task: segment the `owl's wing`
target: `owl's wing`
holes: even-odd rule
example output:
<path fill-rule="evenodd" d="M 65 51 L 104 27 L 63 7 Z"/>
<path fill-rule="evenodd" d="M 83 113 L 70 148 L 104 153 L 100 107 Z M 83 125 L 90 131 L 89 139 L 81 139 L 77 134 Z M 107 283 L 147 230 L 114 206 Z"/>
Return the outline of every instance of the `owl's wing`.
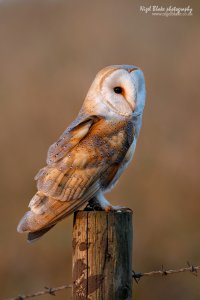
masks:
<path fill-rule="evenodd" d="M 47 160 L 47 164 L 51 165 L 52 164 L 57 162 L 61 159 L 77 145 L 80 140 L 86 136 L 89 131 L 90 127 L 99 120 L 99 117 L 95 116 L 89 116 L 81 112 L 78 116 L 63 133 L 57 141 L 51 145 L 48 151 Z"/>
<path fill-rule="evenodd" d="M 22 232 L 26 231 L 31 232 L 37 232 L 37 237 L 39 231 L 50 227 L 77 209 L 92 197 L 99 190 L 100 186 L 99 180 L 101 176 L 108 167 L 108 159 L 111 164 L 112 157 L 103 158 L 99 154 L 98 148 L 93 144 L 91 131 L 95 131 L 102 119 L 94 116 L 83 119 L 82 121 L 78 120 L 76 124 L 67 129 L 58 142 L 52 145 L 48 153 L 48 165 L 41 170 L 36 176 L 38 191 L 29 204 L 30 210 L 21 221 L 18 227 L 18 231 Z"/>
<path fill-rule="evenodd" d="M 95 125 L 100 122 L 100 118 L 96 116 L 91 116 L 82 120 L 82 122 L 79 121 L 73 122 L 78 125 L 70 126 L 62 135 L 57 142 L 51 146 L 48 152 L 48 165 L 39 171 L 35 178 L 37 181 L 37 186 L 39 193 L 42 193 L 46 196 L 62 201 L 70 201 L 80 199 L 85 193 L 88 188 L 96 190 L 97 188 L 97 184 L 96 180 L 105 167 L 103 164 L 104 160 L 98 156 L 97 150 L 93 147 L 91 139 L 88 132 L 92 131 Z M 91 152 L 91 151 L 93 151 L 93 156 Z"/>

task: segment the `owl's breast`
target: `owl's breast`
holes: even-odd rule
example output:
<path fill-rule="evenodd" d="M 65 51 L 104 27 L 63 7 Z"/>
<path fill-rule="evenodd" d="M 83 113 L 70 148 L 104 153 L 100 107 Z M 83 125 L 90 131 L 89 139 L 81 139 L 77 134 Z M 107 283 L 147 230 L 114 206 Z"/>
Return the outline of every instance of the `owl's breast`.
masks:
<path fill-rule="evenodd" d="M 128 122 L 118 122 L 117 124 L 107 123 L 105 127 L 103 125 L 100 131 L 101 134 L 94 135 L 93 131 L 93 147 L 97 150 L 98 156 L 101 156 L 101 162 L 106 164 L 107 166 L 101 176 L 101 185 L 103 190 L 108 190 L 115 184 L 122 173 L 129 163 L 133 155 L 135 147 L 134 136 L 134 132 L 132 124 Z"/>
<path fill-rule="evenodd" d="M 133 141 L 134 136 L 134 132 L 133 127 L 131 122 L 124 121 L 113 122 L 115 121 L 106 121 L 102 120 L 96 127 L 94 127 L 90 134 L 89 138 L 92 144 L 92 148 L 96 150 L 102 158 L 107 158 L 111 164 L 116 163 L 120 163 L 123 159 L 131 145 Z"/>
<path fill-rule="evenodd" d="M 115 186 L 119 179 L 122 174 L 128 166 L 131 161 L 135 150 L 136 144 L 136 140 L 134 140 L 132 144 L 128 150 L 126 154 L 121 162 L 110 167 L 108 171 L 107 172 L 107 180 L 105 180 L 105 184 L 103 186 L 104 191 L 107 192 L 113 189 L 114 185 Z"/>

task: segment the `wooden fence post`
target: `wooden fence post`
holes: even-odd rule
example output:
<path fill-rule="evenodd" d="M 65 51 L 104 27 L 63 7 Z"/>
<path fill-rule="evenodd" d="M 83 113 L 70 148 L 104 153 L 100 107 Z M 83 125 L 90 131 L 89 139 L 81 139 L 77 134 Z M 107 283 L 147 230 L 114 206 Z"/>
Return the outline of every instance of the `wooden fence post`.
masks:
<path fill-rule="evenodd" d="M 72 272 L 73 278 L 73 294 L 72 299 L 75 300 L 132 300 L 132 214 L 130 211 L 120 212 L 111 212 L 107 213 L 103 211 L 78 211 L 74 214 L 73 237 L 73 268 Z"/>

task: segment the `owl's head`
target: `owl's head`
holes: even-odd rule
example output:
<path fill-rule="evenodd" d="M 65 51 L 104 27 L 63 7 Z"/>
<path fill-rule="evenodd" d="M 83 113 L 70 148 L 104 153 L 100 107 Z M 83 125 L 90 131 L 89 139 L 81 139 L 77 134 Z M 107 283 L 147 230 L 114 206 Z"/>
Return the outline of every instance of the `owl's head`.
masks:
<path fill-rule="evenodd" d="M 94 81 L 91 86 L 86 98 L 86 99 L 90 100 L 88 104 L 91 108 L 99 111 L 99 113 L 107 114 L 112 113 L 122 116 L 128 117 L 129 116 L 137 116 L 142 114 L 144 108 L 145 102 L 145 83 L 144 76 L 142 71 L 136 67 L 131 65 L 114 65 L 105 68 L 100 71 L 96 76 Z"/>

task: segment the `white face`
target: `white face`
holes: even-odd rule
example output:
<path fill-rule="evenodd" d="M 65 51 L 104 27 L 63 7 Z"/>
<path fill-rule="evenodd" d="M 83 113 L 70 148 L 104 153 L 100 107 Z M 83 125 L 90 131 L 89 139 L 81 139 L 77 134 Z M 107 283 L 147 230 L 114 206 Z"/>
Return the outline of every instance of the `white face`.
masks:
<path fill-rule="evenodd" d="M 142 114 L 144 108 L 145 102 L 145 83 L 144 79 L 143 72 L 136 67 L 127 65 L 123 65 L 119 66 L 115 65 L 106 68 L 100 71 L 97 75 L 88 93 L 89 98 L 91 99 L 93 104 L 96 108 L 104 103 L 105 111 L 107 106 L 107 108 L 117 114 L 123 116 L 137 116 Z"/>
<path fill-rule="evenodd" d="M 107 105 L 111 108 L 110 109 L 115 111 L 119 114 L 124 115 L 131 115 L 135 109 L 135 105 L 136 105 L 135 101 L 137 96 L 137 92 L 135 84 L 131 75 L 132 74 L 123 69 L 119 69 L 115 71 L 114 71 L 104 79 L 100 88 L 101 93 L 103 97 L 104 98 L 102 98 L 106 105 Z"/>

